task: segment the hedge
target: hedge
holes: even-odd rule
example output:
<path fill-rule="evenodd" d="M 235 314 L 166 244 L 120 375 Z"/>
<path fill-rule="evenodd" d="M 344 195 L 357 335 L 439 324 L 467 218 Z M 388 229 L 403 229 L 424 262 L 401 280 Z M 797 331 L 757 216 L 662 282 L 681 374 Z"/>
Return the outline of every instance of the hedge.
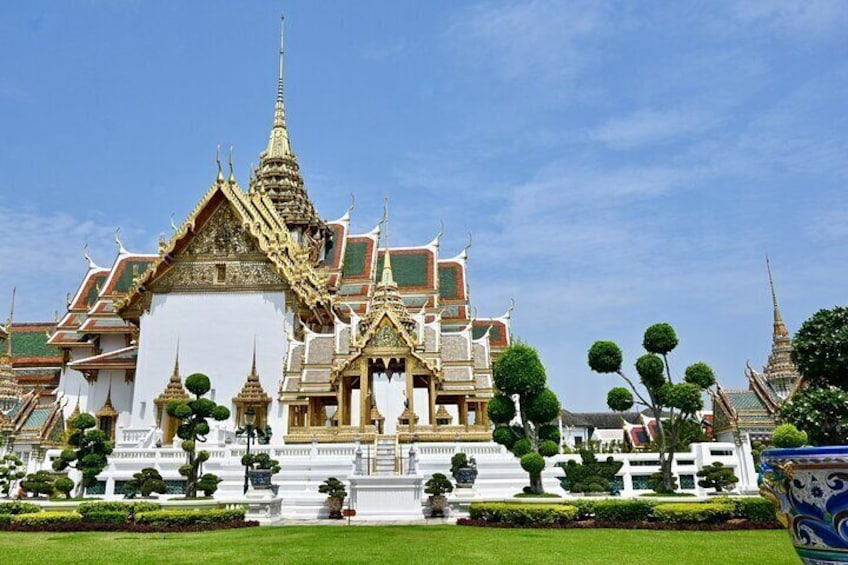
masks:
<path fill-rule="evenodd" d="M 245 508 L 237 509 L 189 510 L 159 510 L 139 513 L 135 515 L 135 523 L 140 524 L 175 527 L 191 525 L 216 524 L 239 522 L 244 522 Z"/>
<path fill-rule="evenodd" d="M 98 511 L 94 512 L 88 512 L 82 516 L 82 520 L 87 523 L 100 524 L 127 524 L 129 521 L 129 513 L 125 511 Z"/>
<path fill-rule="evenodd" d="M 157 503 L 139 501 L 139 502 L 101 501 L 80 504 L 77 508 L 76 511 L 83 516 L 86 521 L 93 522 L 94 520 L 88 518 L 88 514 L 110 512 L 108 513 L 117 512 L 122 513 L 126 519 L 132 520 L 137 513 L 156 511 L 160 509 L 161 505 Z"/>
<path fill-rule="evenodd" d="M 721 502 L 710 502 L 708 503 L 666 503 L 656 505 L 653 510 L 653 517 L 660 522 L 670 524 L 713 524 L 723 522 L 731 518 L 734 512 L 734 505 Z"/>
<path fill-rule="evenodd" d="M 0 515 L 13 515 L 35 513 L 41 512 L 41 508 L 37 505 L 24 502 L 8 502 L 6 503 L 0 503 Z"/>
<path fill-rule="evenodd" d="M 777 524 L 774 508 L 770 501 L 758 497 L 754 498 L 744 498 L 728 499 L 734 506 L 734 515 L 754 523 L 763 524 Z"/>
<path fill-rule="evenodd" d="M 639 522 L 647 520 L 651 515 L 655 505 L 652 501 L 623 499 L 621 500 L 605 500 L 595 501 L 592 507 L 594 518 L 597 522 L 607 523 L 628 522 Z"/>
<path fill-rule="evenodd" d="M 39 528 L 45 528 L 57 525 L 71 524 L 81 522 L 82 518 L 80 515 L 74 512 L 44 512 L 14 515 L 11 524 L 26 527 Z"/>
<path fill-rule="evenodd" d="M 0 514 L 0 526 L 4 526 L 10 524 L 11 524 L 13 518 L 13 514 Z"/>
<path fill-rule="evenodd" d="M 573 521 L 578 517 L 578 509 L 574 506 L 559 504 L 527 504 L 505 503 L 471 503 L 469 510 L 469 515 L 471 519 L 494 523 L 507 523 L 522 526 L 534 526 L 560 524 Z"/>

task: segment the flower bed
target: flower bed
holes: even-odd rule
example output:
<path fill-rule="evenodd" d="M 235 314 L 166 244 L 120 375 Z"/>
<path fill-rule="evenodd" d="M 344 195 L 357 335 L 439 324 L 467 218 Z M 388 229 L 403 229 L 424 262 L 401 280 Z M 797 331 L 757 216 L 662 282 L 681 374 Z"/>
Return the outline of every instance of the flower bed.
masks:
<path fill-rule="evenodd" d="M 597 528 L 702 530 L 780 529 L 781 527 L 772 514 L 770 502 L 759 498 L 739 499 L 723 498 L 708 502 L 679 503 L 675 502 L 663 503 L 641 500 L 577 500 L 562 504 L 538 503 L 472 503 L 469 509 L 469 518 L 457 520 L 457 524 L 509 528 L 533 527 L 550 528 Z"/>

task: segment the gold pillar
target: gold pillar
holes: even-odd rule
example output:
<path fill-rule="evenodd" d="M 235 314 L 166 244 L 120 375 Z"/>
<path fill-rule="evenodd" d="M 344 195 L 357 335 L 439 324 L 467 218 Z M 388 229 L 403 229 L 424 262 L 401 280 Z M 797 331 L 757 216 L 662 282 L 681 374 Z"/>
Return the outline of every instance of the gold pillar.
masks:
<path fill-rule="evenodd" d="M 465 426 L 466 430 L 468 429 L 468 406 L 466 397 L 459 397 L 458 406 L 459 410 L 459 424 Z"/>
<path fill-rule="evenodd" d="M 481 417 L 483 426 L 487 427 L 489 426 L 488 413 L 487 414 L 488 408 L 488 401 L 480 402 L 480 406 L 482 411 Z"/>
<path fill-rule="evenodd" d="M 368 380 L 368 362 L 367 358 L 362 358 L 360 362 L 361 363 L 360 374 L 360 432 L 364 433 L 370 416 L 370 407 L 368 404 L 369 385 Z"/>
<path fill-rule="evenodd" d="M 309 398 L 307 402 L 306 413 L 306 427 L 307 429 L 311 428 L 312 424 L 313 416 L 314 412 L 313 403 L 313 399 Z"/>
<path fill-rule="evenodd" d="M 435 383 L 432 375 L 428 375 L 428 390 L 429 412 L 429 423 L 435 432 L 436 426 L 436 398 Z"/>
<path fill-rule="evenodd" d="M 407 380 L 406 384 L 409 415 L 409 431 L 413 433 L 415 426 L 415 416 L 413 399 L 414 395 L 414 378 L 412 370 L 412 364 L 408 357 L 405 361 L 405 369 Z"/>

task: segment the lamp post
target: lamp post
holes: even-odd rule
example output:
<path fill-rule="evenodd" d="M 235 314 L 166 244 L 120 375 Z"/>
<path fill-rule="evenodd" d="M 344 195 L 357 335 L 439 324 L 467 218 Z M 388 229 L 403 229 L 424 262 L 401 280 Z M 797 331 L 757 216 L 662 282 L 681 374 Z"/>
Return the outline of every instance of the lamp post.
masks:
<path fill-rule="evenodd" d="M 243 430 L 246 435 L 246 456 L 250 456 L 250 446 L 254 431 L 254 426 L 256 414 L 254 407 L 250 404 L 245 411 L 245 429 Z M 244 483 L 243 494 L 246 494 L 248 490 L 250 464 L 245 465 Z"/>

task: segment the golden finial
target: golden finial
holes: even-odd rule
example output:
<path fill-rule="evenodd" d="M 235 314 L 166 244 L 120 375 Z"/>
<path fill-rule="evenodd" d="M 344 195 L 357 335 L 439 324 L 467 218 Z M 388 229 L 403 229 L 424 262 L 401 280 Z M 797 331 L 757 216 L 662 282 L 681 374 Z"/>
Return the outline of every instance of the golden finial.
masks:
<path fill-rule="evenodd" d="M 773 302 L 774 336 L 777 337 L 785 337 L 789 335 L 787 328 L 786 328 L 780 312 L 775 289 L 768 255 L 766 255 L 766 261 L 770 288 Z"/>
<path fill-rule="evenodd" d="M 10 311 L 8 319 L 6 326 L 7 340 L 7 354 L 11 359 L 12 353 L 12 327 L 14 316 L 15 303 L 16 295 L 16 287 L 13 287 L 11 299 Z"/>
<path fill-rule="evenodd" d="M 173 211 L 170 216 L 170 225 L 173 231 L 173 232 L 177 232 L 178 228 L 174 221 L 175 214 Z"/>
<path fill-rule="evenodd" d="M 233 146 L 231 145 L 229 149 L 229 156 L 228 160 L 229 170 L 229 174 L 228 183 L 235 183 L 234 169 L 233 164 Z"/>
<path fill-rule="evenodd" d="M 221 162 L 220 157 L 220 143 L 216 147 L 216 161 L 218 172 L 216 181 L 223 182 L 224 180 L 223 171 Z"/>
<path fill-rule="evenodd" d="M 384 213 L 382 221 L 383 227 L 381 234 L 384 240 L 384 263 L 380 283 L 380 285 L 386 287 L 390 285 L 394 285 L 390 256 L 389 241 L 389 198 L 387 194 L 384 198 Z"/>
<path fill-rule="evenodd" d="M 256 337 L 254 334 L 253 348 L 252 363 L 250 376 L 258 376 L 257 374 L 256 361 Z"/>

